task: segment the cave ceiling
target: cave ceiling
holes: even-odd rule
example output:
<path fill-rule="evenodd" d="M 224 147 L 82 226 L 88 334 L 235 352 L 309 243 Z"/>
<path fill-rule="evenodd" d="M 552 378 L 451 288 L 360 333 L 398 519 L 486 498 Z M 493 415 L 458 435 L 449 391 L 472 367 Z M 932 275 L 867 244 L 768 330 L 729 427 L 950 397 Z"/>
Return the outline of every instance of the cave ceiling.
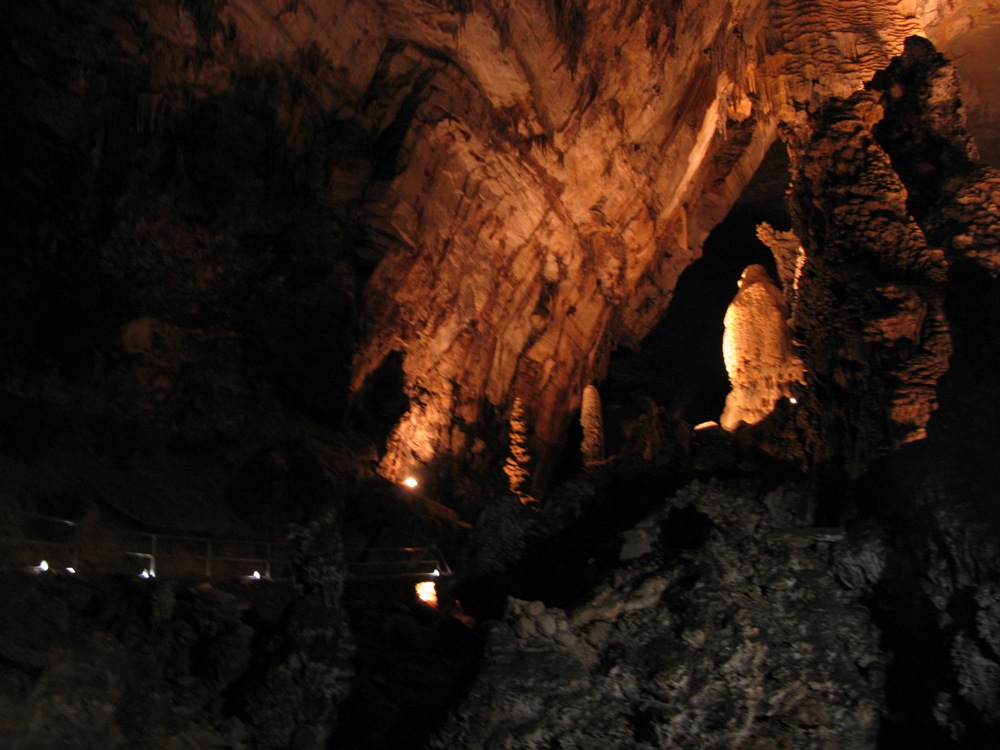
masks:
<path fill-rule="evenodd" d="M 142 360 L 129 383 L 148 394 L 167 369 L 165 347 L 186 362 L 224 335 L 187 322 L 219 302 L 227 279 L 268 272 L 279 284 L 288 271 L 254 267 L 249 236 L 286 231 L 252 221 L 265 205 L 284 204 L 315 252 L 350 259 L 323 266 L 331 284 L 325 305 L 344 312 L 323 317 L 304 307 L 308 325 L 350 328 L 349 342 L 332 348 L 343 390 L 363 401 L 367 382 L 391 360 L 400 368 L 404 404 L 388 425 L 381 471 L 394 480 L 411 471 L 474 471 L 485 444 L 496 441 L 516 396 L 531 420 L 533 451 L 540 463 L 557 450 L 585 386 L 604 377 L 611 350 L 640 343 L 668 306 L 679 275 L 698 257 L 707 234 L 727 214 L 778 137 L 792 150 L 813 141 L 811 116 L 828 102 L 849 98 L 902 51 L 905 38 L 922 34 L 955 58 L 982 159 L 998 163 L 996 42 L 1000 40 L 1000 4 L 986 0 L 870 2 L 851 0 L 472 1 L 360 0 L 159 0 L 136 3 L 102 1 L 83 8 L 62 2 L 8 4 L 4 11 L 18 127 L 35 126 L 81 177 L 67 189 L 81 195 L 105 192 L 105 204 L 74 198 L 87 225 L 100 224 L 101 209 L 116 214 L 95 231 L 104 276 L 125 275 L 135 287 L 115 318 L 121 348 Z M 168 170 L 203 205 L 225 209 L 197 219 L 197 240 L 170 234 L 160 189 L 133 190 L 142 171 Z M 26 159 L 11 186 L 52 183 L 59 179 Z M 323 218 L 307 233 L 294 206 L 304 198 Z M 246 230 L 240 240 L 218 239 L 236 224 Z M 264 136 L 255 124 L 262 110 L 273 120 Z"/>

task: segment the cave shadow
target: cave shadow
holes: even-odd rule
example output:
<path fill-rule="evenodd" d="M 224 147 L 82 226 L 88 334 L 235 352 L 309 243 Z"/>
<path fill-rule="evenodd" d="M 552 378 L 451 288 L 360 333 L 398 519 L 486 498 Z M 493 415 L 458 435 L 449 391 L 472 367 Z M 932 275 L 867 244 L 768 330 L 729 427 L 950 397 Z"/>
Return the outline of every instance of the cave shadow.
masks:
<path fill-rule="evenodd" d="M 612 354 L 608 377 L 602 387 L 609 454 L 620 450 L 624 439 L 623 425 L 646 410 L 649 399 L 672 415 L 692 424 L 719 418 L 729 389 L 729 382 L 722 356 L 723 320 L 728 306 L 738 290 L 737 283 L 744 269 L 751 264 L 762 264 L 777 284 L 778 277 L 773 253 L 756 237 L 756 226 L 764 220 L 779 228 L 787 227 L 788 215 L 779 210 L 752 206 L 735 208 L 706 238 L 702 256 L 681 274 L 669 305 L 662 318 L 636 351 L 618 350 Z"/>
<path fill-rule="evenodd" d="M 448 710 L 466 695 L 479 671 L 482 654 L 482 636 L 445 611 L 433 609 L 415 599 L 412 581 L 348 582 L 344 599 L 356 645 L 354 683 L 349 697 L 340 709 L 340 722 L 329 746 L 371 750 L 389 747 L 416 750 L 422 748 L 447 717 Z"/>
<path fill-rule="evenodd" d="M 366 378 L 360 392 L 350 399 L 347 416 L 347 425 L 359 435 L 377 445 L 384 446 L 392 430 L 409 408 L 409 399 L 405 391 L 405 375 L 403 369 L 403 352 L 393 351 L 383 361 L 376 370 Z"/>
<path fill-rule="evenodd" d="M 931 750 L 972 747 L 997 747 L 997 727 L 984 720 L 978 708 L 963 697 L 964 691 L 952 649 L 957 636 L 977 640 L 975 589 L 955 579 L 955 589 L 947 593 L 947 602 L 943 611 L 929 598 L 928 588 L 942 572 L 934 569 L 935 561 L 954 554 L 938 517 L 942 498 L 964 517 L 988 520 L 978 513 L 979 494 L 974 481 L 955 473 L 951 457 L 933 437 L 904 445 L 889 455 L 873 462 L 864 474 L 843 487 L 851 513 L 847 527 L 877 529 L 887 544 L 880 576 L 861 598 L 880 634 L 880 647 L 885 659 L 884 695 L 886 711 L 879 721 L 877 748 L 904 747 Z M 951 737 L 935 714 L 943 710 L 962 727 L 960 738 Z M 956 575 L 958 562 L 951 558 L 949 575 Z"/>
<path fill-rule="evenodd" d="M 559 607 L 569 611 L 587 602 L 599 584 L 618 563 L 621 544 L 620 533 L 632 527 L 691 480 L 692 474 L 661 467 L 644 471 L 617 472 L 601 481 L 597 490 L 599 499 L 580 519 L 554 534 L 531 539 L 517 563 L 498 584 L 506 584 L 508 594 L 523 600 L 542 600 L 549 606 Z"/>

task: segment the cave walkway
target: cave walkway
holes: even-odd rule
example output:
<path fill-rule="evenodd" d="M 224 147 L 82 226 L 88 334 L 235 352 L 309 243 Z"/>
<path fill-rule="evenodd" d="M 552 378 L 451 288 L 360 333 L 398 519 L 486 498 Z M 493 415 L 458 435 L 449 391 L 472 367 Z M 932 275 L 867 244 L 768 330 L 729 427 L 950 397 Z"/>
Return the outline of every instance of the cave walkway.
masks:
<path fill-rule="evenodd" d="M 7 569 L 26 569 L 36 572 L 63 572 L 73 574 L 86 571 L 97 571 L 104 574 L 133 575 L 146 578 L 164 577 L 181 580 L 210 580 L 243 578 L 257 580 L 291 579 L 287 544 L 267 540 L 226 538 L 119 529 L 107 524 L 89 523 L 40 514 L 21 512 L 13 523 L 5 523 L 6 532 L 0 539 L 0 567 Z"/>
<path fill-rule="evenodd" d="M 426 579 L 452 576 L 452 571 L 440 549 L 433 545 L 428 546 L 389 548 L 368 548 L 348 550 L 348 577 L 358 580 L 400 579 Z"/>
<path fill-rule="evenodd" d="M 227 539 L 215 537 L 117 529 L 107 526 L 23 511 L 13 523 L 5 523 L 6 531 L 0 538 L 0 568 L 28 570 L 34 572 L 63 572 L 72 574 L 85 571 L 153 578 L 157 577 L 184 580 L 246 579 L 251 580 L 292 580 L 292 571 L 286 543 L 257 539 Z M 350 579 L 364 581 L 403 579 L 420 580 L 448 579 L 454 574 L 440 549 L 433 545 L 410 547 L 347 549 L 347 572 Z"/>

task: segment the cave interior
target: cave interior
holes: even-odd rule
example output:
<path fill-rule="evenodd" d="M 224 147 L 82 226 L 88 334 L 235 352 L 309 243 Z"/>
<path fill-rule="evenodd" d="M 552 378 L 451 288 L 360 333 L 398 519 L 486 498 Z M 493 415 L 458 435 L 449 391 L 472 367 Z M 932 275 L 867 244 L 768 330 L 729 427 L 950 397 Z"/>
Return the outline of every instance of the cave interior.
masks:
<path fill-rule="evenodd" d="M 1000 5 L 992 0 L 861 2 L 857 0 L 272 0 L 12 0 L 0 9 L 4 92 L 0 296 L 0 611 L 0 745 L 12 748 L 619 748 L 730 747 L 984 748 L 1000 746 L 1000 490 Z"/>

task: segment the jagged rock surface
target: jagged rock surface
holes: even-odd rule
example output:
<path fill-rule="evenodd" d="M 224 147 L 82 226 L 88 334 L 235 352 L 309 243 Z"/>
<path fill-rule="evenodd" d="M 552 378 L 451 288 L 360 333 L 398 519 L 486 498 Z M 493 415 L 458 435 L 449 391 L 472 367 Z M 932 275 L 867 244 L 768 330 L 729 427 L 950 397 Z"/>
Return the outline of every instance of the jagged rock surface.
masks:
<path fill-rule="evenodd" d="M 13 750 L 40 750 L 55 747 L 84 750 L 96 747 L 143 747 L 168 749 L 193 745 L 206 748 L 249 747 L 250 735 L 242 720 L 225 709 L 221 695 L 243 677 L 250 665 L 253 629 L 244 621 L 235 596 L 209 587 L 194 588 L 141 582 L 85 581 L 66 576 L 40 576 L 26 581 L 22 573 L 5 573 L 0 580 L 6 604 L 3 616 L 0 742 Z"/>
<path fill-rule="evenodd" d="M 804 463 L 859 476 L 873 487 L 829 486 L 824 514 L 873 514 L 876 530 L 850 536 L 833 564 L 819 553 L 834 541 L 829 532 L 772 536 L 755 515 L 796 523 L 795 509 L 728 489 L 690 495 L 696 544 L 669 535 L 683 507 L 628 532 L 620 574 L 585 607 L 519 605 L 518 632 L 495 628 L 488 674 L 440 737 L 479 741 L 484 726 L 513 742 L 654 743 L 690 738 L 721 716 L 720 742 L 823 744 L 833 727 L 871 745 L 884 668 L 887 740 L 997 743 L 996 439 L 1000 320 L 996 254 L 998 181 L 967 143 L 954 76 L 918 41 L 872 90 L 859 90 L 922 30 L 938 42 L 989 31 L 998 9 L 992 0 L 871 3 L 849 0 L 462 3 L 191 0 L 40 2 L 0 6 L 6 151 L 0 285 L 1 501 L 10 507 L 67 506 L 89 496 L 146 518 L 183 517 L 200 505 L 284 523 L 343 490 L 333 427 L 347 414 L 380 453 L 372 459 L 391 478 L 416 467 L 471 489 L 454 500 L 476 510 L 501 478 L 507 416 L 520 397 L 541 487 L 584 385 L 600 379 L 612 347 L 638 343 L 668 305 L 678 277 L 744 186 L 778 130 L 792 161 L 794 234 L 805 251 L 795 308 L 795 334 L 809 371 L 801 409 L 776 413 L 782 456 L 804 449 Z M 273 654 L 270 684 L 294 706 L 220 729 L 218 695 L 245 663 L 245 633 L 228 604 L 185 593 L 205 617 L 173 620 L 150 654 L 91 630 L 60 655 L 47 653 L 49 623 L 3 644 L 14 693 L 14 743 L 134 745 L 162 720 L 178 729 L 156 737 L 240 746 L 250 725 L 270 744 L 323 742 L 345 691 L 323 585 L 282 642 L 299 648 L 316 682 L 296 683 L 296 656 Z M 690 431 L 655 407 L 630 425 L 619 465 L 688 465 Z M 509 568 L 538 526 L 515 504 L 484 515 L 483 572 Z M 161 700 L 156 672 L 175 655 L 182 669 L 219 668 L 204 690 L 185 682 Z M 736 472 L 743 464 L 710 444 L 692 460 L 695 470 Z M 598 502 L 583 483 L 576 501 L 540 513 L 584 520 Z M 542 714 L 511 687 L 562 703 L 576 723 Z M 866 597 L 894 657 L 879 656 L 859 598 Z M 155 697 L 130 724 L 119 709 L 133 689 Z M 127 612 L 107 622 L 146 632 L 148 617 Z M 809 677 L 787 681 L 775 658 L 802 668 Z M 805 645 L 841 645 L 827 664 Z M 88 688 L 88 700 L 59 692 L 66 682 Z M 211 655 L 200 667 L 186 656 L 193 643 Z M 537 674 L 523 668 L 528 653 L 540 654 Z M 319 701 L 315 734 L 304 704 Z M 908 492 L 892 494 L 901 477 L 913 479 Z M 94 654 L 114 668 L 91 668 Z"/>
<path fill-rule="evenodd" d="M 806 488 L 790 485 L 768 491 L 756 482 L 691 484 L 625 535 L 619 565 L 584 604 L 569 611 L 543 602 L 511 602 L 507 619 L 494 625 L 487 634 L 485 664 L 471 691 L 433 741 L 432 747 L 721 747 L 875 747 L 884 665 L 874 628 L 857 592 L 838 585 L 830 556 L 843 530 L 808 528 L 813 504 Z"/>
<path fill-rule="evenodd" d="M 909 40 L 906 52 L 872 83 L 879 93 L 886 113 L 874 134 L 891 159 L 908 194 L 907 206 L 927 238 L 941 248 L 949 270 L 949 283 L 943 305 L 952 329 L 953 355 L 948 373 L 939 383 L 942 408 L 930 436 L 957 476 L 974 476 L 987 495 L 994 495 L 1000 475 L 994 456 L 994 436 L 1000 413 L 1000 390 L 993 375 L 1000 361 L 1000 348 L 997 337 L 1000 313 L 1000 170 L 983 163 L 967 132 L 955 71 L 945 58 L 924 40 Z M 991 502 L 982 504 L 989 517 L 998 517 Z"/>
<path fill-rule="evenodd" d="M 807 136 L 791 146 L 793 185 L 790 200 L 795 228 L 805 252 L 793 325 L 795 339 L 800 343 L 808 384 L 800 419 L 804 425 L 806 449 L 815 464 L 843 465 L 850 474 L 861 473 L 871 460 L 903 443 L 923 437 L 937 398 L 936 384 L 947 369 L 952 346 L 944 311 L 946 261 L 940 248 L 930 243 L 907 209 L 907 193 L 888 156 L 877 143 L 871 130 L 883 113 L 870 92 L 857 92 L 848 98 L 829 102 L 811 118 Z"/>

